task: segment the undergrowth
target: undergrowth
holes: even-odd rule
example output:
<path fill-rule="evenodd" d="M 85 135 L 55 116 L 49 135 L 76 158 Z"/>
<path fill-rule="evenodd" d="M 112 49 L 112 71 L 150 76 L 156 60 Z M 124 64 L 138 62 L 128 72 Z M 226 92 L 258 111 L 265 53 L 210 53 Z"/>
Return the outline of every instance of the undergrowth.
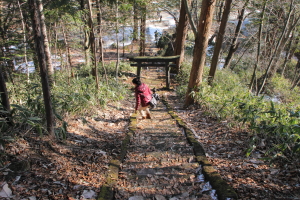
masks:
<path fill-rule="evenodd" d="M 230 126 L 240 126 L 248 129 L 251 135 L 251 139 L 248 142 L 249 147 L 245 153 L 247 157 L 255 150 L 260 150 L 265 153 L 267 159 L 281 158 L 288 159 L 298 158 L 300 154 L 300 100 L 297 94 L 299 94 L 299 87 L 293 91 L 289 90 L 290 84 L 287 80 L 281 77 L 275 77 L 268 85 L 267 91 L 269 95 L 273 94 L 279 101 L 272 101 L 270 96 L 256 96 L 248 92 L 248 87 L 246 77 L 238 73 L 234 73 L 230 70 L 224 69 L 217 71 L 213 85 L 209 86 L 207 83 L 208 68 L 205 68 L 203 81 L 198 91 L 192 93 L 196 101 L 207 114 L 222 120 L 227 120 Z M 176 80 L 181 83 L 177 88 L 177 93 L 184 98 L 188 82 L 190 67 L 186 62 Z M 260 144 L 264 144 L 263 148 Z"/>
<path fill-rule="evenodd" d="M 52 102 L 56 120 L 57 138 L 65 138 L 66 129 L 67 125 L 63 118 L 67 115 L 74 115 L 81 116 L 94 114 L 98 110 L 103 108 L 110 102 L 116 102 L 125 98 L 128 92 L 128 89 L 126 85 L 116 79 L 114 69 L 115 71 L 115 63 L 110 63 L 106 68 L 108 79 L 105 78 L 103 68 L 99 68 L 99 89 L 97 89 L 94 77 L 90 75 L 91 67 L 83 66 L 79 69 L 74 70 L 75 77 L 70 77 L 69 71 L 57 71 L 53 77 L 54 81 L 51 88 Z M 37 73 L 30 74 L 30 82 L 27 81 L 27 76 L 24 74 L 14 74 L 14 83 L 8 82 L 7 85 L 7 89 L 9 93 L 9 98 L 12 110 L 11 115 L 13 122 L 13 126 L 9 126 L 6 120 L 0 117 L 0 143 L 12 138 L 15 135 L 32 130 L 42 136 L 46 131 L 45 111 L 43 99 L 42 88 L 40 78 Z M 130 64 L 120 63 L 120 77 L 122 71 L 130 71 Z M 3 108 L 0 107 L 0 110 L 3 114 Z"/>

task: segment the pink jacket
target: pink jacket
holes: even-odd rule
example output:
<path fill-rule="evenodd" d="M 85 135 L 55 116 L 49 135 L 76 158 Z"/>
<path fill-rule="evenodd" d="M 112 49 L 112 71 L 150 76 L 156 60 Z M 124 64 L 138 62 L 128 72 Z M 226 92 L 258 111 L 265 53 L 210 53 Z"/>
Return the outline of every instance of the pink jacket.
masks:
<path fill-rule="evenodd" d="M 142 84 L 136 87 L 135 88 L 136 104 L 135 110 L 137 110 L 140 106 L 144 107 L 147 106 L 151 99 L 152 95 L 151 95 L 152 93 L 148 86 L 146 84 L 142 83 Z"/>

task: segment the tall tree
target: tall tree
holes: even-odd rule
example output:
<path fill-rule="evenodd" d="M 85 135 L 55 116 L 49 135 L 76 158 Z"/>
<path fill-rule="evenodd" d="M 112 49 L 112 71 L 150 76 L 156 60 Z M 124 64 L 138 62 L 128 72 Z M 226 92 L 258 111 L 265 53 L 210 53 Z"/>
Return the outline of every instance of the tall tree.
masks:
<path fill-rule="evenodd" d="M 47 28 L 46 28 L 44 12 L 42 0 L 38 0 L 37 3 L 38 3 L 38 7 L 41 18 L 41 29 L 43 37 L 44 43 L 43 41 L 45 48 L 45 56 L 46 62 L 49 78 L 50 81 L 52 81 L 51 78 L 52 73 L 53 75 L 54 70 L 52 64 L 50 48 L 50 46 L 47 34 Z"/>
<path fill-rule="evenodd" d="M 133 37 L 132 41 L 133 43 L 137 42 L 138 38 L 138 23 L 139 25 L 138 21 L 139 21 L 138 19 L 139 13 L 137 0 L 134 0 L 133 5 L 133 24 L 134 22 L 133 27 L 133 34 L 132 39 Z"/>
<path fill-rule="evenodd" d="M 257 48 L 256 61 L 253 72 L 250 84 L 249 85 L 249 92 L 251 92 L 253 87 L 254 82 L 256 78 L 256 72 L 259 67 L 259 60 L 261 48 L 262 36 L 263 25 L 265 14 L 266 7 L 267 3 L 268 0 L 264 0 L 263 8 L 262 11 L 260 20 L 258 36 L 257 44 Z"/>
<path fill-rule="evenodd" d="M 182 0 L 181 2 L 180 15 L 178 24 L 176 28 L 176 37 L 175 44 L 174 55 L 180 55 L 180 57 L 176 62 L 175 61 L 176 65 L 175 73 L 178 73 L 180 70 L 181 63 L 183 62 L 184 58 L 184 52 L 185 42 L 187 34 L 188 26 L 188 17 L 185 6 L 184 1 L 186 0 Z"/>
<path fill-rule="evenodd" d="M 186 107 L 194 103 L 194 100 L 190 92 L 197 91 L 197 88 L 201 85 L 202 81 L 202 77 L 205 63 L 207 46 L 208 46 L 208 41 L 213 18 L 213 14 L 215 6 L 216 0 L 203 0 L 202 5 L 201 12 L 198 24 L 197 32 L 197 36 L 195 42 L 193 58 L 192 67 L 190 74 L 190 77 L 186 95 L 185 102 L 184 106 Z"/>
<path fill-rule="evenodd" d="M 265 85 L 267 79 L 272 77 L 276 72 L 277 71 L 277 67 L 276 66 L 280 56 L 289 38 L 291 33 L 297 25 L 300 19 L 300 16 L 295 16 L 294 12 L 295 10 L 294 4 L 294 0 L 291 0 L 290 6 L 289 8 L 289 12 L 285 20 L 284 21 L 285 23 L 275 47 L 264 74 L 261 78 L 262 78 L 262 82 L 259 87 L 257 94 L 261 93 Z M 294 19 L 291 24 L 291 17 L 294 17 Z"/>
<path fill-rule="evenodd" d="M 1 103 L 5 112 L 6 113 L 1 113 L 7 120 L 8 118 L 8 122 L 11 122 L 11 118 L 10 117 L 11 111 L 9 97 L 7 90 L 6 84 L 3 73 L 2 66 L 0 66 L 0 91 L 1 99 Z"/>
<path fill-rule="evenodd" d="M 36 53 L 37 55 L 40 68 L 40 73 L 42 85 L 44 102 L 46 114 L 47 128 L 48 133 L 52 136 L 54 137 L 55 136 L 54 127 L 54 114 L 52 106 L 51 95 L 48 76 L 48 71 L 46 61 L 45 52 L 45 48 L 42 30 L 41 19 L 41 15 L 37 0 L 28 0 L 28 4 L 31 15 L 32 20 L 32 24 L 34 35 L 34 39 L 36 47 Z"/>
<path fill-rule="evenodd" d="M 90 51 L 91 51 L 89 55 L 91 55 L 91 59 L 93 67 L 92 71 L 94 72 L 92 73 L 95 78 L 96 84 L 96 88 L 99 89 L 99 85 L 98 70 L 97 66 L 96 51 L 95 34 L 93 22 L 93 18 L 92 5 L 91 0 L 88 0 L 88 4 L 89 14 L 88 19 L 89 35 Z"/>
<path fill-rule="evenodd" d="M 238 18 L 238 23 L 235 30 L 234 37 L 233 37 L 231 45 L 227 56 L 225 60 L 225 63 L 223 68 L 227 68 L 230 65 L 233 55 L 238 48 L 238 42 L 237 44 L 238 39 L 241 29 L 244 20 L 244 16 L 246 8 L 249 2 L 249 0 L 246 0 L 246 1 L 242 9 Z"/>
<path fill-rule="evenodd" d="M 102 67 L 104 71 L 105 78 L 108 85 L 108 80 L 106 68 L 104 64 L 105 61 L 104 56 L 103 42 L 102 27 L 102 12 L 101 7 L 100 0 L 96 0 L 97 14 L 97 22 L 98 24 L 97 29 L 99 41 L 99 51 L 100 57 L 99 61 L 101 62 Z"/>
<path fill-rule="evenodd" d="M 141 56 L 145 56 L 146 42 L 146 15 L 147 13 L 146 2 L 141 2 L 141 8 L 140 12 L 141 16 L 140 14 L 141 19 L 140 28 L 140 44 L 139 55 Z"/>
<path fill-rule="evenodd" d="M 215 46 L 210 69 L 209 74 L 209 79 L 208 77 L 209 84 L 212 84 L 212 82 L 214 78 L 217 67 L 219 60 L 219 56 L 220 52 L 223 42 L 224 35 L 226 30 L 226 27 L 230 12 L 232 0 L 226 0 L 225 6 L 224 9 L 221 20 L 221 22 Z"/>

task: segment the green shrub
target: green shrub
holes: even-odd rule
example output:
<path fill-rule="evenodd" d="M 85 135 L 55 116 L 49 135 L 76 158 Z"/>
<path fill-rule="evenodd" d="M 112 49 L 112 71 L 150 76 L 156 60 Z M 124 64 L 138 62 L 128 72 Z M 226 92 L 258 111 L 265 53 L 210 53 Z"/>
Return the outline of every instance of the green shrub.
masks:
<path fill-rule="evenodd" d="M 291 158 L 299 155 L 300 151 L 300 112 L 298 92 L 288 90 L 291 85 L 288 81 L 280 77 L 276 77 L 268 84 L 268 90 L 272 91 L 272 94 L 279 95 L 281 99 L 286 99 L 281 103 L 273 102 L 264 96 L 256 96 L 250 93 L 247 84 L 249 80 L 246 77 L 252 73 L 247 70 L 235 70 L 235 73 L 229 69 L 218 70 L 215 76 L 212 86 L 207 84 L 207 74 L 208 68 L 205 68 L 203 81 L 197 92 L 192 94 L 199 105 L 211 115 L 221 120 L 227 119 L 229 126 L 243 126 L 248 129 L 252 135 L 246 155 L 249 156 L 254 149 L 257 148 L 259 142 L 264 139 L 267 150 L 266 155 L 272 158 L 278 157 L 279 155 Z M 178 95 L 185 96 L 189 74 L 189 65 L 185 63 L 182 72 L 177 76 L 177 80 L 181 83 L 177 88 Z"/>

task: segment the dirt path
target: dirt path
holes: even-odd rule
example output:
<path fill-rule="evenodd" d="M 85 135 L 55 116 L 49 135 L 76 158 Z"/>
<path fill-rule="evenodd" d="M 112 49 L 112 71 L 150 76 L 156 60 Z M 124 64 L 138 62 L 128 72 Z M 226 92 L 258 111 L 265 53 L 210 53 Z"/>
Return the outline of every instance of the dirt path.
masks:
<path fill-rule="evenodd" d="M 151 111 L 152 115 L 152 119 L 142 120 L 140 115 L 132 116 L 132 122 L 135 130 L 130 139 L 124 161 L 120 164 L 120 170 L 117 178 L 116 175 L 110 175 L 117 179 L 114 186 L 114 198 L 122 200 L 124 199 L 135 200 L 170 200 L 183 199 L 187 200 L 206 199 L 217 199 L 216 190 L 212 188 L 209 182 L 204 180 L 204 176 L 202 173 L 202 167 L 197 159 L 195 155 L 195 149 L 186 138 L 186 134 L 182 127 L 177 125 L 178 121 L 173 116 L 169 114 L 169 109 L 162 100 L 156 108 Z M 154 68 L 149 68 L 148 70 L 144 70 L 142 75 L 145 77 L 142 81 L 147 83 L 152 88 L 154 87 L 161 91 L 157 92 L 165 99 L 170 95 L 175 95 L 170 91 L 160 90 L 164 85 L 164 71 Z M 108 197 L 101 197 L 98 199 L 104 199 Z"/>

